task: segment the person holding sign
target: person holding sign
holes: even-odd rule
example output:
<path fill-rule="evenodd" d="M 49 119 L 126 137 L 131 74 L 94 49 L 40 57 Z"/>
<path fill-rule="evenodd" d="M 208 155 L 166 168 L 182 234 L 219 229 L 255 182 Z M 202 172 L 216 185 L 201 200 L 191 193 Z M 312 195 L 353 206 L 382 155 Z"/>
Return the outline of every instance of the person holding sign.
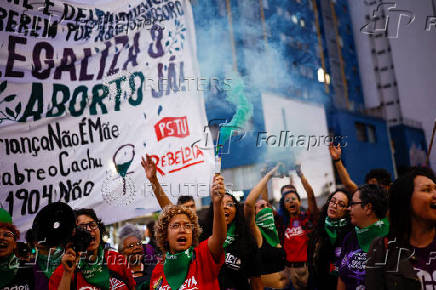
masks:
<path fill-rule="evenodd" d="M 15 256 L 14 252 L 17 246 L 17 241 L 20 237 L 20 233 L 12 223 L 12 218 L 6 210 L 0 208 L 0 289 L 34 289 L 34 282 L 33 271 L 31 267 L 23 267 L 20 263 L 19 259 Z"/>
<path fill-rule="evenodd" d="M 256 201 L 261 194 L 266 193 L 267 200 L 267 184 L 280 165 L 278 165 L 267 173 L 255 187 L 250 192 L 244 203 L 244 211 L 245 217 L 249 224 L 252 233 L 260 250 L 262 265 L 261 277 L 264 286 L 267 287 L 280 289 L 285 288 L 289 281 L 284 271 L 285 265 L 285 253 L 281 245 L 276 227 L 274 221 L 273 209 L 269 207 L 267 201 L 263 199 Z"/>
<path fill-rule="evenodd" d="M 105 232 L 105 228 L 100 219 L 98 219 L 94 210 L 83 208 L 75 211 L 77 228 L 76 233 L 76 238 L 78 231 L 84 231 L 90 234 L 89 239 L 84 236 L 71 246 L 67 245 L 67 249 L 61 260 L 61 264 L 54 272 L 50 278 L 49 287 L 50 290 L 61 289 L 106 289 L 112 290 L 117 289 L 122 290 L 135 289 L 136 284 L 131 272 L 125 263 L 119 263 L 125 260 L 124 256 L 116 252 L 104 249 L 102 237 Z M 81 247 L 87 250 L 82 252 Z"/>

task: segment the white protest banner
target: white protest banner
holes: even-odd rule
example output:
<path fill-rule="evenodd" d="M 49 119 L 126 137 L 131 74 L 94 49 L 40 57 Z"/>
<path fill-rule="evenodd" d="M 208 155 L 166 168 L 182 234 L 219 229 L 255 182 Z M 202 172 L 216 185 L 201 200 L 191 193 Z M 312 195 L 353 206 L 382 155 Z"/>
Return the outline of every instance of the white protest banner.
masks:
<path fill-rule="evenodd" d="M 168 194 L 207 195 L 214 161 L 213 151 L 203 148 L 208 136 L 204 134 L 207 121 L 201 91 L 207 87 L 205 80 L 198 82 L 198 66 L 196 62 L 195 34 L 191 6 L 188 0 L 153 1 L 149 0 L 99 0 L 95 1 L 73 0 L 17 0 L 3 2 L 0 13 L 0 204 L 12 214 L 14 223 L 22 229 L 29 228 L 37 211 L 49 203 L 57 201 L 67 202 L 74 208 L 93 207 L 106 224 L 143 214 L 159 208 L 140 164 L 141 156 L 149 153 L 157 164 L 159 178 Z"/>

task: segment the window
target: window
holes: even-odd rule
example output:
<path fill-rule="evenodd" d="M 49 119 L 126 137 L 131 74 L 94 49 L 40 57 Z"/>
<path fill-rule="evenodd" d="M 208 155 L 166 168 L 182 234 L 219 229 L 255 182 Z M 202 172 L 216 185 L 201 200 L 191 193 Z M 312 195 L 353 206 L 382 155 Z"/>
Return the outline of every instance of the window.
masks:
<path fill-rule="evenodd" d="M 364 142 L 368 142 L 368 138 L 366 130 L 366 128 L 365 124 L 359 122 L 355 122 L 355 126 L 357 138 L 358 141 Z"/>
<path fill-rule="evenodd" d="M 376 141 L 376 130 L 375 126 L 369 125 L 367 127 L 368 131 L 367 129 L 368 135 L 368 139 L 370 143 L 376 143 L 377 139 Z"/>
<path fill-rule="evenodd" d="M 377 141 L 376 134 L 376 130 L 375 126 L 367 124 L 360 122 L 355 122 L 355 125 L 357 140 L 363 142 L 376 143 Z"/>

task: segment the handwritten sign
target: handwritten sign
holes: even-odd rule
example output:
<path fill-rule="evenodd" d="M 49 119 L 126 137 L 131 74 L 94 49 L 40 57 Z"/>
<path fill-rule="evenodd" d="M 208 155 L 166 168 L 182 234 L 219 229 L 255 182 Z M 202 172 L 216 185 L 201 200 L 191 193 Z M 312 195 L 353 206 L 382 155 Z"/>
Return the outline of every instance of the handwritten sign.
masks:
<path fill-rule="evenodd" d="M 140 215 L 159 208 L 139 162 L 142 155 L 150 154 L 157 164 L 159 177 L 165 188 L 172 188 L 168 195 L 208 195 L 207 185 L 201 190 L 192 191 L 192 184 L 209 184 L 213 166 L 213 150 L 200 149 L 198 141 L 209 137 L 203 132 L 207 122 L 202 96 L 195 87 L 189 85 L 187 81 L 198 78 L 194 27 L 190 2 L 186 0 L 148 1 L 135 0 L 57 1 L 16 0 L 4 2 L 0 11 L 0 204 L 11 213 L 14 221 L 21 229 L 29 228 L 35 215 L 43 206 L 56 201 L 68 202 L 73 208 L 87 207 L 95 209 L 104 222 L 110 223 Z"/>

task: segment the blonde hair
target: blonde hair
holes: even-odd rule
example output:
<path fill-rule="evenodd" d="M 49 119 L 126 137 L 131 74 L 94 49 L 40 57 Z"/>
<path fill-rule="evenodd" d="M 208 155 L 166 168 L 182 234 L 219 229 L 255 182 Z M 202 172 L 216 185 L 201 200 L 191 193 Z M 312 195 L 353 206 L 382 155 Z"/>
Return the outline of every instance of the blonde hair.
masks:
<path fill-rule="evenodd" d="M 193 225 L 192 236 L 192 246 L 197 246 L 199 242 L 199 237 L 202 231 L 200 227 L 198 222 L 198 218 L 196 213 L 190 209 L 183 206 L 177 205 L 169 205 L 164 208 L 162 212 L 159 216 L 158 220 L 154 227 L 155 234 L 157 245 L 163 253 L 167 252 L 169 251 L 168 234 L 168 229 L 171 219 L 175 216 L 179 214 L 183 214 L 187 216 L 190 221 Z"/>

